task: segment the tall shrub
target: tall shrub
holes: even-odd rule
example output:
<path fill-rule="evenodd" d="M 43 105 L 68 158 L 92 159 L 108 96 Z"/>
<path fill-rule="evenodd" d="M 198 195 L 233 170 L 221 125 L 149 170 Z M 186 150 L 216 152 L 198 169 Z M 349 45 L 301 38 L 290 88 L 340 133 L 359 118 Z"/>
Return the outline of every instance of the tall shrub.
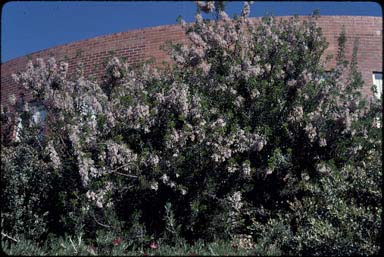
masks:
<path fill-rule="evenodd" d="M 345 57 L 345 35 L 340 33 L 336 67 L 329 73 L 325 72 L 326 60 L 323 55 L 327 45 L 314 15 L 301 22 L 298 17 L 281 20 L 268 16 L 258 22 L 248 18 L 250 7 L 246 1 L 241 15 L 231 20 L 223 9 L 218 10 L 219 21 L 205 20 L 198 12 L 194 24 L 181 23 L 191 41 L 187 44 L 173 44 L 167 49 L 175 62 L 172 67 L 157 69 L 146 63 L 136 70 L 116 58 L 110 60 L 102 83 L 86 79 L 80 72 L 76 80 L 68 80 L 66 76 L 68 64 L 59 64 L 52 58 L 45 62 L 39 59 L 36 65 L 29 63 L 26 71 L 14 76 L 17 82 L 33 93 L 37 101 L 44 104 L 49 114 L 46 121 L 49 131 L 38 144 L 30 144 L 26 137 L 19 142 L 4 146 L 7 152 L 26 144 L 35 151 L 45 150 L 33 158 L 51 171 L 37 169 L 34 173 L 56 181 L 60 192 L 55 194 L 55 202 L 48 211 L 63 222 L 48 223 L 48 231 L 59 225 L 66 231 L 86 230 L 90 234 L 96 228 L 128 232 L 127 236 L 133 239 L 145 234 L 156 238 L 196 240 L 233 239 L 250 235 L 256 250 L 262 253 L 325 254 L 372 254 L 378 251 L 381 208 L 381 191 L 379 184 L 381 177 L 381 130 L 377 124 L 380 114 L 380 103 L 373 98 L 366 102 L 360 92 L 363 82 L 357 68 L 356 51 L 350 65 Z M 9 182 L 15 172 L 23 173 L 27 164 L 4 155 L 8 177 L 3 177 Z M 6 185 L 2 191 L 7 207 L 17 200 L 4 197 L 12 187 Z M 215 9 L 215 4 L 199 3 L 200 8 L 209 13 Z M 7 232 L 22 233 L 9 227 Z M 10 207 L 6 215 L 13 213 Z"/>

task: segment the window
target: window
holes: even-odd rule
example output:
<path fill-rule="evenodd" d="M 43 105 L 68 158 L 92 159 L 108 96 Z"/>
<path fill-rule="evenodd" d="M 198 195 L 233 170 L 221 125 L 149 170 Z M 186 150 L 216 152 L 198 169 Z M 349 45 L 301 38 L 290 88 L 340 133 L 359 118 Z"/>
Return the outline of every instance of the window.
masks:
<path fill-rule="evenodd" d="M 32 108 L 32 119 L 36 126 L 44 127 L 45 123 L 46 115 L 46 110 L 44 106 L 45 105 L 39 104 L 33 104 L 31 110 Z"/>
<path fill-rule="evenodd" d="M 40 103 L 36 102 L 33 102 L 29 104 L 31 113 L 32 114 L 31 118 L 34 125 L 38 127 L 39 131 L 38 139 L 42 139 L 44 131 L 45 125 L 46 113 L 46 109 L 44 105 Z M 20 139 L 24 124 L 22 117 L 19 116 L 17 119 L 16 126 L 16 133 L 15 140 L 19 143 Z"/>
<path fill-rule="evenodd" d="M 382 80 L 382 72 L 373 72 L 373 83 L 376 87 L 376 92 L 375 94 L 377 98 L 380 98 L 382 94 L 383 89 Z"/>
<path fill-rule="evenodd" d="M 379 100 L 382 96 L 383 89 L 382 80 L 382 72 L 373 72 L 373 83 L 376 87 L 375 97 L 376 96 Z M 377 117 L 376 120 L 376 126 L 377 128 L 381 128 L 381 124 L 380 117 Z"/>
<path fill-rule="evenodd" d="M 18 117 L 16 123 L 16 130 L 15 141 L 18 142 L 20 141 L 21 132 L 23 127 L 22 120 L 20 117 Z"/>

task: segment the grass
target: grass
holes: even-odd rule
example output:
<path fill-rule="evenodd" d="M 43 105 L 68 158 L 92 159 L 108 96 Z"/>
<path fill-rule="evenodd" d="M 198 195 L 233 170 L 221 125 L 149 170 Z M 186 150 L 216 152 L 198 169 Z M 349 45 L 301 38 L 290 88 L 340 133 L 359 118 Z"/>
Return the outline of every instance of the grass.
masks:
<path fill-rule="evenodd" d="M 79 236 L 75 238 L 67 236 L 63 238 L 53 238 L 40 245 L 36 242 L 28 240 L 19 240 L 17 243 L 5 240 L 2 241 L 2 248 L 4 253 L 8 255 L 19 255 L 24 256 L 39 255 L 43 256 L 48 255 L 58 256 L 63 255 L 96 256 L 102 255 L 115 256 L 235 256 L 244 256 L 256 254 L 254 249 L 241 249 L 232 246 L 231 242 L 222 241 L 218 241 L 210 243 L 206 243 L 199 241 L 192 245 L 185 242 L 180 242 L 173 246 L 165 244 L 161 242 L 157 243 L 155 247 L 151 248 L 150 245 L 140 246 L 135 245 L 131 242 L 122 240 L 106 241 L 100 242 L 100 239 L 93 244 L 88 244 Z"/>

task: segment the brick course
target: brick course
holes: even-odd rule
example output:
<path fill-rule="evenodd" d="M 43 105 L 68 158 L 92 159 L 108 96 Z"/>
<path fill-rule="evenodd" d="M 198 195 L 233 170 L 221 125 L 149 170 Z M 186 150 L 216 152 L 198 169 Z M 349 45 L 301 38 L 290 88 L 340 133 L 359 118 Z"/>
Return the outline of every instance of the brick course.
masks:
<path fill-rule="evenodd" d="M 17 95 L 20 93 L 12 79 L 11 74 L 25 69 L 28 60 L 34 60 L 39 57 L 46 59 L 52 55 L 59 61 L 63 60 L 69 62 L 69 74 L 74 71 L 78 63 L 83 63 L 86 75 L 93 75 L 99 80 L 103 72 L 106 61 L 112 56 L 124 57 L 130 63 L 135 63 L 146 60 L 151 58 L 155 58 L 157 64 L 165 61 L 170 62 L 169 55 L 159 48 L 167 41 L 180 42 L 188 42 L 180 25 L 167 25 L 123 32 L 88 39 L 58 46 L 33 53 L 22 57 L 16 58 L 1 64 L 1 105 L 6 106 L 8 97 L 12 92 Z M 365 83 L 363 94 L 367 95 L 369 89 L 372 85 L 372 71 L 382 71 L 382 17 L 356 16 L 321 16 L 318 20 L 318 24 L 322 29 L 324 35 L 329 43 L 329 47 L 324 53 L 336 56 L 337 48 L 337 39 L 344 24 L 347 38 L 346 49 L 347 58 L 351 59 L 354 37 L 359 38 L 358 64 L 363 76 Z M 334 59 L 327 67 L 329 69 L 335 65 Z M 301 15 L 300 20 L 308 19 Z M 257 21 L 261 18 L 253 18 Z"/>

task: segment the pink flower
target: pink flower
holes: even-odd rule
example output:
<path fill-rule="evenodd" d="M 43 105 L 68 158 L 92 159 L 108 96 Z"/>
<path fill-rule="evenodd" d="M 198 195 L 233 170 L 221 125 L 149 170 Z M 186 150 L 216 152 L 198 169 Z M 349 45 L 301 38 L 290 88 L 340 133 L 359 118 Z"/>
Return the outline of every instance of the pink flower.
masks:
<path fill-rule="evenodd" d="M 208 13 L 212 12 L 215 8 L 214 1 L 207 1 L 209 2 L 201 1 L 196 1 L 196 3 L 199 9 L 204 12 Z"/>
<path fill-rule="evenodd" d="M 220 11 L 219 14 L 220 18 L 224 21 L 226 22 L 230 21 L 230 18 L 225 11 Z"/>
<path fill-rule="evenodd" d="M 249 3 L 245 2 L 243 7 L 242 14 L 243 17 L 248 17 L 250 13 L 250 7 Z"/>
<path fill-rule="evenodd" d="M 119 238 L 115 238 L 112 242 L 114 246 L 115 245 L 116 246 L 121 244 L 122 242 L 122 238 L 121 237 L 117 237 Z"/>
<path fill-rule="evenodd" d="M 157 249 L 158 247 L 159 246 L 155 243 L 157 242 L 151 242 L 150 247 L 152 249 Z"/>

